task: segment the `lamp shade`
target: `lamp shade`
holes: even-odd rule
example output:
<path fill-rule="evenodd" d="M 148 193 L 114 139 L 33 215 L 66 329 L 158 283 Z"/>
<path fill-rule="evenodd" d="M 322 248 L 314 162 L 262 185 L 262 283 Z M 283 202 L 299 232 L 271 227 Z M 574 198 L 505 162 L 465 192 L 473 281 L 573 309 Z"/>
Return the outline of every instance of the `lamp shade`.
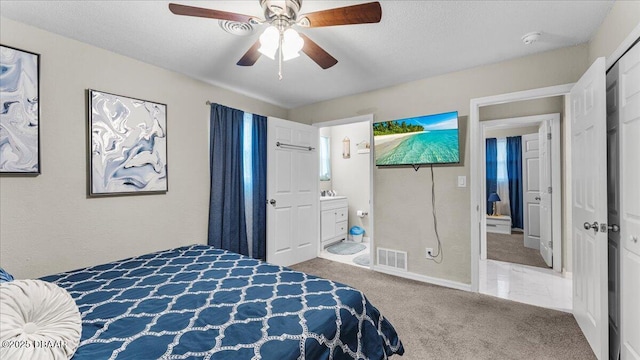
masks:
<path fill-rule="evenodd" d="M 300 51 L 304 45 L 304 41 L 300 35 L 293 29 L 289 28 L 284 32 L 283 37 L 283 41 L 282 45 L 283 49 L 283 61 L 285 61 L 298 57 Z"/>
<path fill-rule="evenodd" d="M 279 46 L 279 40 L 280 34 L 277 28 L 273 26 L 269 26 L 265 31 L 259 38 L 261 46 L 258 51 L 264 55 L 272 59 L 275 59 L 275 55 L 277 50 Z"/>
<path fill-rule="evenodd" d="M 488 201 L 490 202 L 494 202 L 501 201 L 501 200 L 497 193 L 494 192 L 489 195 Z"/>
<path fill-rule="evenodd" d="M 294 29 L 288 28 L 283 32 L 274 26 L 269 26 L 260 37 L 260 47 L 258 51 L 269 58 L 274 59 L 277 52 L 280 46 L 282 47 L 282 60 L 285 61 L 298 57 L 300 52 L 304 45 L 304 40 Z"/>

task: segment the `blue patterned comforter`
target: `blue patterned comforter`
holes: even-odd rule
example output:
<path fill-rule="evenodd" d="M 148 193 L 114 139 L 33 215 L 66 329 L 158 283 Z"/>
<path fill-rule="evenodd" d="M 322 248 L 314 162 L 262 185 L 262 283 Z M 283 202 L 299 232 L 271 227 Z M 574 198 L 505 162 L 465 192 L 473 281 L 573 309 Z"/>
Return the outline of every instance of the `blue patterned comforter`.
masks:
<path fill-rule="evenodd" d="M 404 349 L 393 327 L 366 298 L 361 292 L 348 286 L 203 245 L 192 245 L 42 278 L 67 289 L 78 305 L 83 318 L 81 343 L 73 359 L 277 359 L 385 359 L 393 354 L 402 354 Z"/>

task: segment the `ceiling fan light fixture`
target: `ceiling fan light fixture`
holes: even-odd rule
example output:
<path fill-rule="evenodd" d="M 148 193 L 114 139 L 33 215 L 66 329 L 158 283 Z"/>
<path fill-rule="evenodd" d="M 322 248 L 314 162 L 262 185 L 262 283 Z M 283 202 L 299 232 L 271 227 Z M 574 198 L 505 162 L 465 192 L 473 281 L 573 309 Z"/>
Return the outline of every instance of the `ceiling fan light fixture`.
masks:
<path fill-rule="evenodd" d="M 261 46 L 258 51 L 269 58 L 274 59 L 279 45 L 280 31 L 274 26 L 269 26 L 259 38 Z"/>
<path fill-rule="evenodd" d="M 269 26 L 260 37 L 260 47 L 258 51 L 262 54 L 274 60 L 278 50 L 281 45 L 282 55 L 282 60 L 285 61 L 298 57 L 304 45 L 304 41 L 297 31 L 291 28 L 287 28 L 282 34 L 282 43 L 280 42 L 281 38 L 281 31 L 275 26 Z"/>
<path fill-rule="evenodd" d="M 289 27 L 283 34 L 283 42 L 282 46 L 283 56 L 283 61 L 285 61 L 298 57 L 304 45 L 304 41 L 297 31 Z"/>
<path fill-rule="evenodd" d="M 220 21 L 233 22 L 235 26 L 249 29 L 259 25 L 270 25 L 236 64 L 240 66 L 253 66 L 262 54 L 274 60 L 278 54 L 279 77 L 282 78 L 282 65 L 283 61 L 298 57 L 301 50 L 318 65 L 323 69 L 327 69 L 337 64 L 337 60 L 303 33 L 298 33 L 294 30 L 288 31 L 292 26 L 313 27 L 311 28 L 334 26 L 379 23 L 382 17 L 382 7 L 378 1 L 327 9 L 304 14 L 300 14 L 302 0 L 259 0 L 264 13 L 263 18 L 231 12 L 173 3 L 168 3 L 169 11 L 176 15 L 216 19 Z"/>

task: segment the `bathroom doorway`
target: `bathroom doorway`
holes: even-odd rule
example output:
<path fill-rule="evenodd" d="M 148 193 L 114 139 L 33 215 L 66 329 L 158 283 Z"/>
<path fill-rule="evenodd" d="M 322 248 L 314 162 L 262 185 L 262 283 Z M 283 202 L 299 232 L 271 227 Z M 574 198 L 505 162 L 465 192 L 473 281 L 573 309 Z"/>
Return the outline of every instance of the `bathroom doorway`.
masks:
<path fill-rule="evenodd" d="M 320 212 L 319 257 L 351 265 L 371 268 L 372 260 L 371 252 L 373 228 L 372 197 L 372 171 L 371 130 L 373 115 L 357 117 L 313 124 L 319 128 L 320 183 Z"/>

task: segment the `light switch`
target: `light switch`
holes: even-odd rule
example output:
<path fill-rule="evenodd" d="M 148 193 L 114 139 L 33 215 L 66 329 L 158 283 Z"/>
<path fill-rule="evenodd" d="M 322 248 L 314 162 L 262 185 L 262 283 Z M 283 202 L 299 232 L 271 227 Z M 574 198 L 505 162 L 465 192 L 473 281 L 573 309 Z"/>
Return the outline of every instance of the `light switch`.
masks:
<path fill-rule="evenodd" d="M 458 187 L 466 187 L 466 176 L 458 176 L 458 183 L 457 181 Z"/>

